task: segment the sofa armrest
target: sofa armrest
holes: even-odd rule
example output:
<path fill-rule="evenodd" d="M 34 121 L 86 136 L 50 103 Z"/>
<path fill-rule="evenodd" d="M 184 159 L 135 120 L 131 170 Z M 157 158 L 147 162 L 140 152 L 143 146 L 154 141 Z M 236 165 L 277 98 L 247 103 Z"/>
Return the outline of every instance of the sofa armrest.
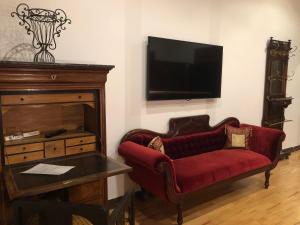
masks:
<path fill-rule="evenodd" d="M 248 127 L 252 128 L 252 135 L 249 140 L 250 150 L 257 152 L 266 156 L 273 162 L 279 159 L 279 156 L 281 148 L 282 142 L 284 141 L 285 137 L 285 133 L 281 130 L 263 127 L 246 124 L 241 124 L 240 127 Z"/>
<path fill-rule="evenodd" d="M 150 148 L 135 143 L 130 141 L 126 141 L 120 145 L 118 150 L 120 155 L 124 157 L 125 159 L 138 164 L 144 167 L 146 167 L 154 172 L 158 172 L 157 167 L 157 165 L 161 162 L 166 162 L 170 161 L 169 157 L 165 155 L 158 151 L 156 151 Z"/>
<path fill-rule="evenodd" d="M 130 164 L 133 168 L 133 173 L 140 173 L 142 168 L 143 168 L 150 172 L 154 176 L 143 177 L 149 180 L 153 178 L 158 174 L 162 174 L 161 175 L 164 179 L 163 183 L 159 184 L 160 180 L 158 179 L 152 181 L 158 185 L 165 186 L 165 191 L 168 192 L 170 187 L 172 188 L 174 193 L 180 193 L 181 191 L 177 183 L 175 170 L 172 159 L 171 159 L 166 155 L 160 152 L 144 146 L 135 143 L 130 141 L 127 141 L 120 144 L 119 149 L 119 154 L 124 157 L 125 161 Z M 168 193 L 164 193 L 165 195 L 169 197 Z M 154 187 L 148 187 L 150 190 Z M 138 179 L 139 176 L 134 176 Z"/>

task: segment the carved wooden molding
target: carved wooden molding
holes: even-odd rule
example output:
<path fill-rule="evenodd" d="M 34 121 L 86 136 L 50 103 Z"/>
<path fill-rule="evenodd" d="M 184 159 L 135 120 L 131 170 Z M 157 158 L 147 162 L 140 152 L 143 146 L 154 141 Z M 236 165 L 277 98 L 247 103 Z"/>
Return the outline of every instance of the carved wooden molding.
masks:
<path fill-rule="evenodd" d="M 132 130 L 125 134 L 121 140 L 121 143 L 132 139 L 134 136 L 143 134 L 153 136 L 153 137 L 158 136 L 165 138 L 171 137 L 175 137 L 177 136 L 190 134 L 198 132 L 202 132 L 214 130 L 226 124 L 235 124 L 239 125 L 239 120 L 233 117 L 230 117 L 213 126 L 210 126 L 209 122 L 210 118 L 209 115 L 199 115 L 195 116 L 181 117 L 175 118 L 171 118 L 169 121 L 169 130 L 165 133 L 160 133 L 153 131 L 145 129 L 136 129 Z"/>

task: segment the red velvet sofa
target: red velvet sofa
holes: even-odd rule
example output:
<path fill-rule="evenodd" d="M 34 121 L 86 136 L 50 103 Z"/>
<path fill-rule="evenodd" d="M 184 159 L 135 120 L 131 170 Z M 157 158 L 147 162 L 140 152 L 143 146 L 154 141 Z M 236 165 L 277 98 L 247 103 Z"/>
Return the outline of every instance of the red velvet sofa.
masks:
<path fill-rule="evenodd" d="M 144 189 L 164 200 L 176 204 L 178 212 L 177 223 L 182 225 L 182 202 L 187 196 L 199 191 L 213 186 L 235 181 L 242 178 L 262 172 L 265 172 L 265 188 L 268 188 L 269 184 L 270 170 L 274 168 L 278 162 L 282 142 L 285 138 L 285 134 L 279 130 L 243 124 L 240 124 L 236 118 L 228 118 L 212 128 L 209 124 L 209 115 L 194 116 L 169 119 L 169 131 L 165 134 L 158 133 L 148 130 L 139 129 L 128 132 L 123 138 L 119 147 L 119 154 L 124 157 L 126 163 L 132 167 L 133 171 L 129 174 L 132 180 L 138 184 Z M 223 149 L 226 141 L 225 126 L 227 124 L 236 127 L 252 127 L 252 135 L 249 141 L 250 150 L 240 149 Z M 161 136 L 165 150 L 165 154 L 147 147 L 148 143 L 156 136 Z"/>

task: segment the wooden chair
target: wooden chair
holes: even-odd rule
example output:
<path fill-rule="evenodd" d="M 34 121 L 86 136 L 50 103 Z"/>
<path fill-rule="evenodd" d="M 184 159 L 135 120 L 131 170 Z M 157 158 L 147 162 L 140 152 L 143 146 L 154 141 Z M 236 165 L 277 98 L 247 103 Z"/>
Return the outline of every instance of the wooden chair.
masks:
<path fill-rule="evenodd" d="M 125 219 L 124 216 L 126 208 L 128 208 L 128 224 L 126 221 L 126 224 L 133 225 L 135 224 L 134 217 L 134 210 L 133 193 L 128 192 L 123 196 L 121 200 L 116 203 L 117 207 L 110 209 L 109 207 L 105 207 L 94 205 L 79 204 L 75 203 L 40 200 L 16 200 L 13 204 L 15 214 L 14 218 L 15 220 L 14 224 L 17 225 L 125 225 Z"/>

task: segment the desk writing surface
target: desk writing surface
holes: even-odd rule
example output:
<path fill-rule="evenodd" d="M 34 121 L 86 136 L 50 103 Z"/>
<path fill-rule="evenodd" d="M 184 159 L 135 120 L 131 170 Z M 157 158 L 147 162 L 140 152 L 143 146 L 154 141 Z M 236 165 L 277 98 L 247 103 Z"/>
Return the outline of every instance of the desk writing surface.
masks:
<path fill-rule="evenodd" d="M 119 174 L 129 172 L 132 168 L 96 153 L 91 154 L 88 154 L 76 156 L 45 160 L 37 162 L 33 162 L 22 165 L 15 165 L 6 167 L 5 172 L 4 171 L 6 184 L 10 199 L 35 195 L 81 184 L 105 178 Z M 25 174 L 20 173 L 36 165 L 40 162 L 57 165 L 74 166 L 76 167 L 62 175 L 47 175 Z"/>

